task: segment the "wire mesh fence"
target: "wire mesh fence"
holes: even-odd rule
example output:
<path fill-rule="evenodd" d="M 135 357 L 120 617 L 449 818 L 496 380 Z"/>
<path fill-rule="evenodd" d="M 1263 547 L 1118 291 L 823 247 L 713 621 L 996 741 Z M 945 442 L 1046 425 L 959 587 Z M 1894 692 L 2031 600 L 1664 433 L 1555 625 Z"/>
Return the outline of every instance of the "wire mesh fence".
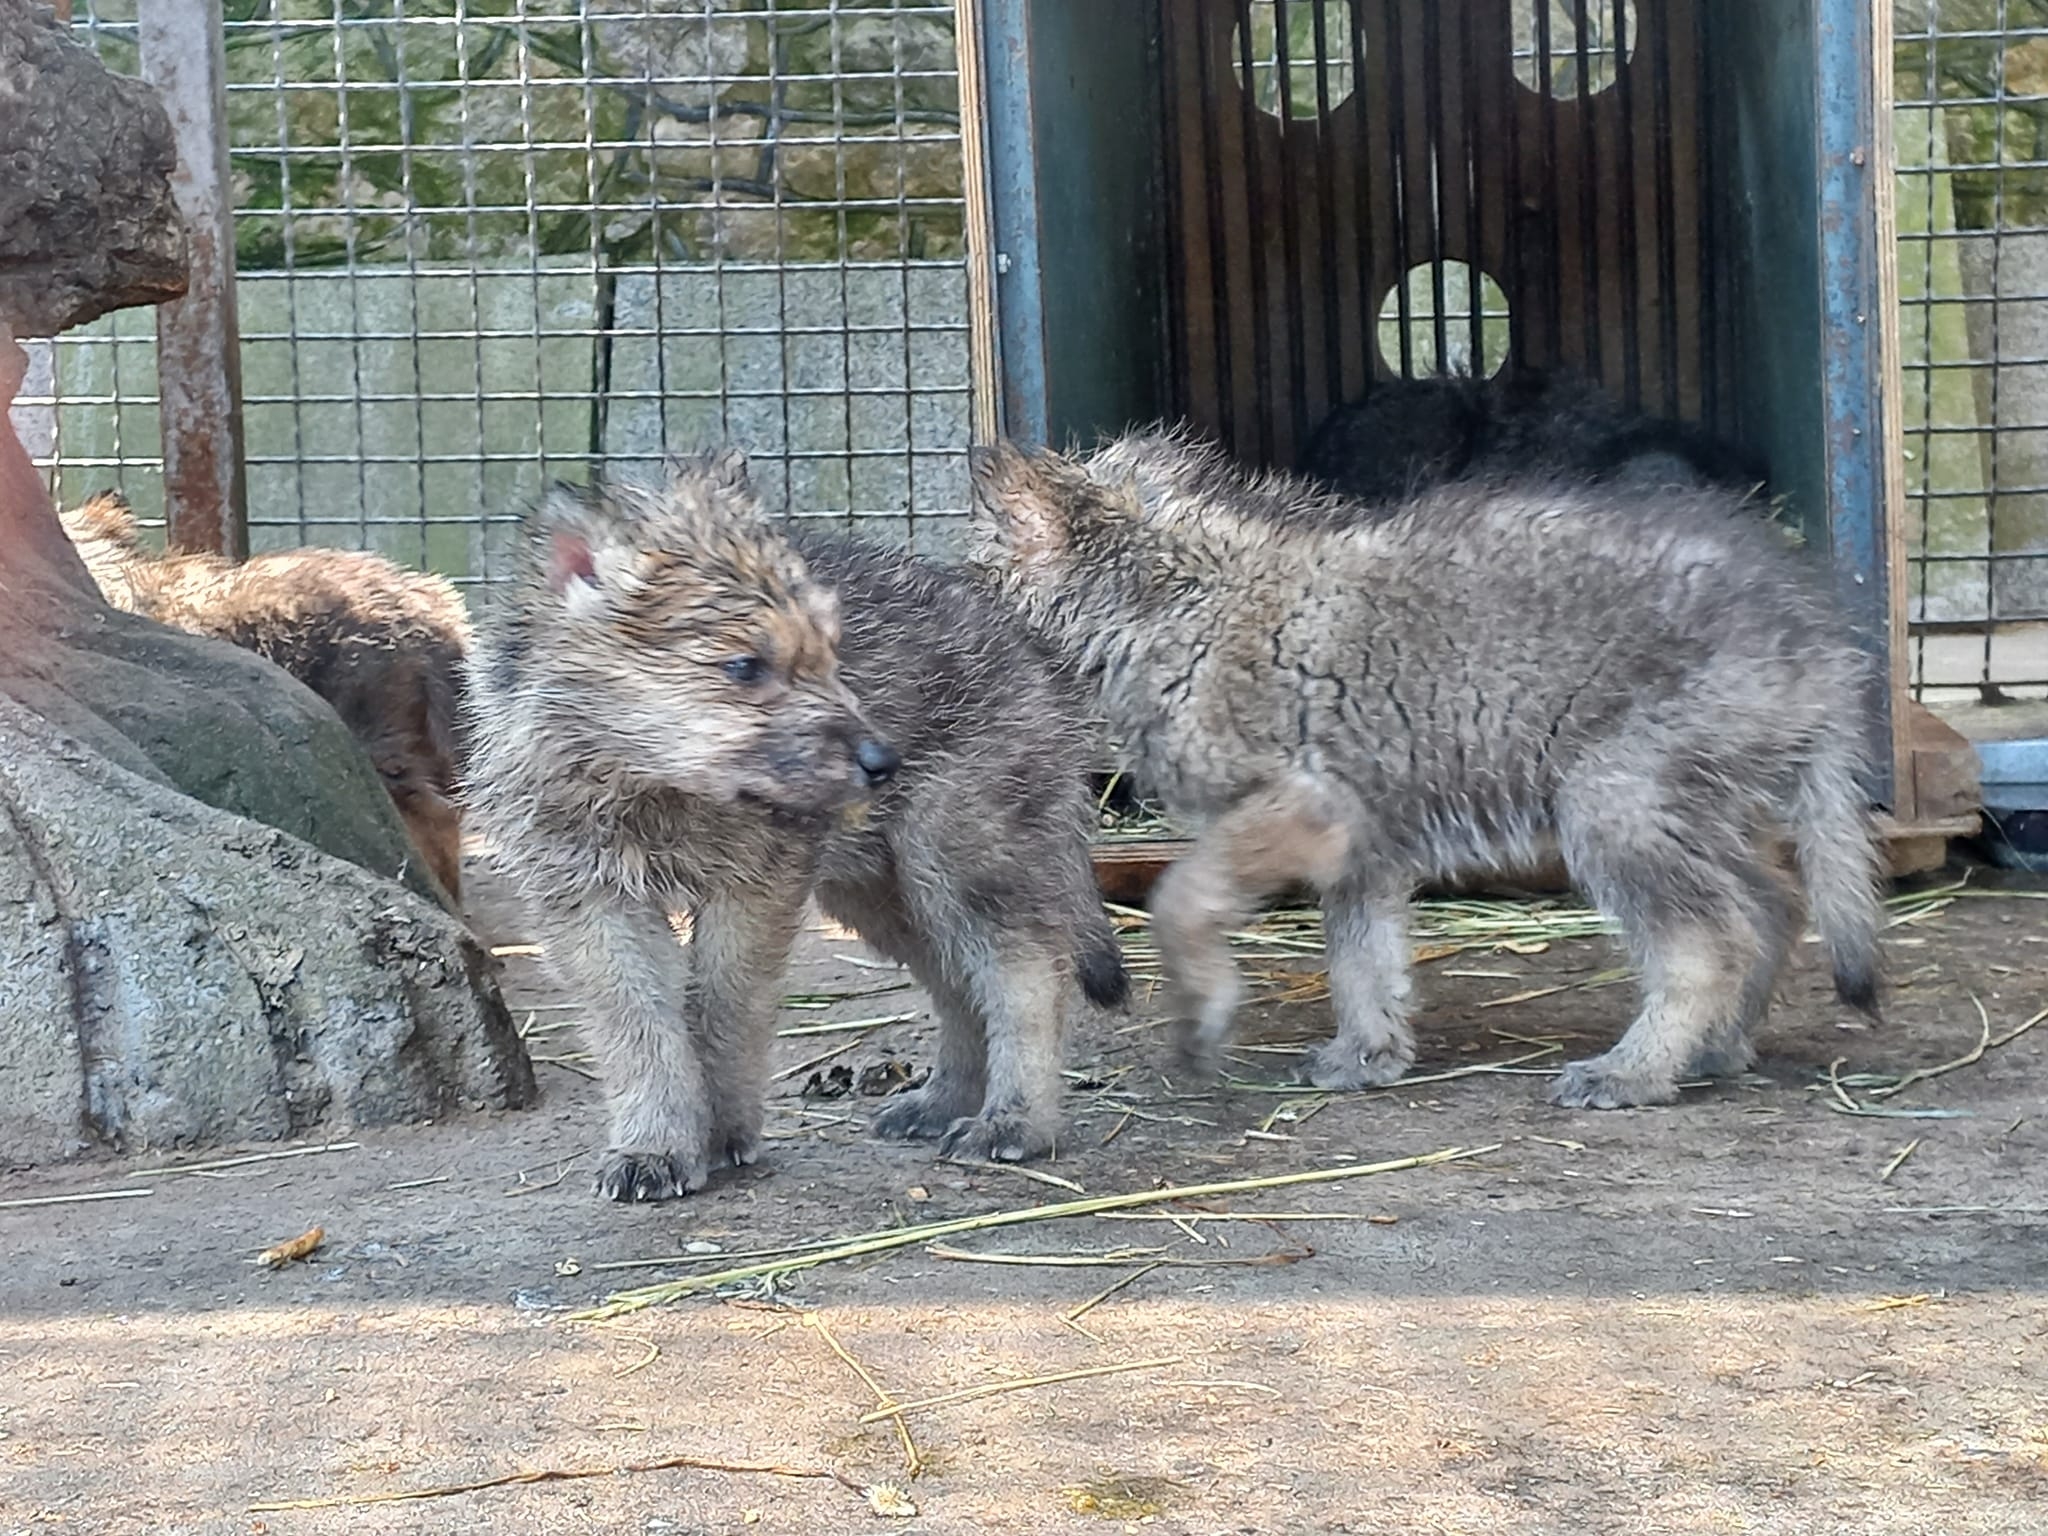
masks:
<path fill-rule="evenodd" d="M 950 547 L 965 503 L 970 412 L 958 79 L 949 0 L 226 0 L 227 123 L 234 185 L 251 547 L 313 542 L 368 548 L 478 584 L 491 581 L 524 501 L 548 480 L 653 468 L 663 455 L 728 441 L 747 448 L 771 509 L 854 522 L 926 550 Z M 127 311 L 45 348 L 24 406 L 26 432 L 65 504 L 112 483 L 148 518 L 162 515 L 150 315 Z M 74 22 L 114 68 L 135 71 L 134 0 L 79 0 Z"/>
<path fill-rule="evenodd" d="M 725 439 L 749 447 L 770 506 L 862 524 L 930 550 L 951 548 L 964 504 L 970 400 L 959 96 L 951 0 L 225 0 L 252 547 L 349 544 L 488 584 L 522 503 L 548 479 L 651 466 L 662 454 Z M 1896 0 L 1896 76 L 1913 683 L 1919 692 L 2048 689 L 2048 0 Z M 152 522 L 163 513 L 153 313 L 127 309 L 36 349 L 15 421 L 65 505 L 114 485 Z M 1351 8 L 1249 2 L 1240 40 L 1258 106 L 1281 115 L 1352 92 Z M 1633 1 L 1512 0 L 1516 74 L 1564 96 L 1608 85 L 1638 25 Z M 73 25 L 115 69 L 136 72 L 135 0 L 76 0 Z M 1422 335 L 1429 321 L 1388 314 L 1385 325 Z"/>
<path fill-rule="evenodd" d="M 2048 687 L 2048 0 L 1900 0 L 1895 10 L 1898 196 L 1913 684 L 1922 697 L 1964 692 L 2037 692 Z"/>

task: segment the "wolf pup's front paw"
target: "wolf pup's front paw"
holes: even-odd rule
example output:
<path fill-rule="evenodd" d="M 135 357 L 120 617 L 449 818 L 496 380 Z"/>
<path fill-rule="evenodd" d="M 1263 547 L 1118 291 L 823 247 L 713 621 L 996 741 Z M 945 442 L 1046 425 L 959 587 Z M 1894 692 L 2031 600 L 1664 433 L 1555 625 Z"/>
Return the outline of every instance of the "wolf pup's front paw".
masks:
<path fill-rule="evenodd" d="M 596 1191 L 605 1198 L 622 1202 L 659 1202 L 701 1190 L 708 1179 L 707 1161 L 701 1153 L 688 1157 L 668 1152 L 613 1149 L 607 1152 L 596 1179 Z"/>
<path fill-rule="evenodd" d="M 971 1096 L 961 1092 L 952 1084 L 937 1075 L 922 1087 L 894 1094 L 871 1122 L 873 1133 L 884 1139 L 901 1141 L 937 1139 L 947 1134 L 956 1121 L 973 1110 L 978 1094 Z"/>
<path fill-rule="evenodd" d="M 1400 1080 L 1412 1066 L 1414 1055 L 1412 1043 L 1398 1039 L 1367 1048 L 1340 1038 L 1330 1041 L 1310 1054 L 1303 1063 L 1300 1075 L 1317 1088 L 1329 1091 L 1352 1091 L 1391 1084 Z"/>
<path fill-rule="evenodd" d="M 1568 1064 L 1558 1075 L 1549 1094 L 1550 1103 L 1567 1108 L 1612 1109 L 1673 1103 L 1680 1097 L 1675 1081 L 1613 1066 L 1606 1055 Z"/>
<path fill-rule="evenodd" d="M 984 1110 L 981 1114 L 956 1120 L 941 1139 L 940 1152 L 943 1158 L 966 1161 L 1024 1162 L 1042 1157 L 1053 1151 L 1055 1139 L 1052 1129 L 1019 1108 L 1007 1110 Z"/>

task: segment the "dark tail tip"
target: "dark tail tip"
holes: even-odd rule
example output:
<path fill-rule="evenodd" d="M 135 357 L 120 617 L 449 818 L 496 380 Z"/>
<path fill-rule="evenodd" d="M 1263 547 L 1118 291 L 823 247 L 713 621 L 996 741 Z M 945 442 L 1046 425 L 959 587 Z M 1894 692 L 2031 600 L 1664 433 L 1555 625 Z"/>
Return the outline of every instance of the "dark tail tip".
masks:
<path fill-rule="evenodd" d="M 1865 963 L 1852 966 L 1838 966 L 1834 972 L 1834 987 L 1839 1000 L 1876 1021 L 1882 1022 L 1879 976 L 1873 965 Z"/>
<path fill-rule="evenodd" d="M 1078 979 L 1084 995 L 1099 1008 L 1120 1010 L 1127 1004 L 1129 993 L 1129 979 L 1119 947 L 1112 936 L 1105 942 L 1094 943 L 1077 957 Z"/>

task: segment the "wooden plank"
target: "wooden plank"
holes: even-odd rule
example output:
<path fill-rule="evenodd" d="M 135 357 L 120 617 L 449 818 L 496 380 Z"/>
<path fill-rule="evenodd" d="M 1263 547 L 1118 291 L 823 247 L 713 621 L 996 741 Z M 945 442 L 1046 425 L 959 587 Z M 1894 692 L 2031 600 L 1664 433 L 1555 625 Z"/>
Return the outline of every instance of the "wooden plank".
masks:
<path fill-rule="evenodd" d="M 1982 808 L 1980 765 L 1974 744 L 1951 725 L 1919 703 L 1906 701 L 1898 712 L 1906 734 L 1899 784 L 1909 788 L 1914 814 L 1898 819 L 1907 824 L 1925 824 L 1950 818 L 1976 815 Z"/>
<path fill-rule="evenodd" d="M 1908 567 L 1899 260 L 1896 199 L 1897 153 L 1894 137 L 1894 0 L 1867 0 L 1871 13 L 1871 158 L 1878 171 L 1873 186 L 1878 300 L 1872 362 L 1881 383 L 1878 431 L 1880 439 L 1879 517 L 1885 592 L 1884 623 L 1885 666 L 1889 691 L 1895 814 L 1908 823 L 1949 811 L 1915 801 L 1919 788 L 1915 742 L 1925 711 L 1911 700 Z"/>
<path fill-rule="evenodd" d="M 137 11 L 142 76 L 156 88 L 170 117 L 179 158 L 171 186 L 189 236 L 189 286 L 184 297 L 158 307 L 157 344 L 164 487 L 169 543 L 175 550 L 245 557 L 248 546 L 232 188 L 227 144 L 224 33 L 221 0 L 154 0 Z"/>
<path fill-rule="evenodd" d="M 960 101 L 969 312 L 968 331 L 972 440 L 980 445 L 994 442 L 1002 433 L 1000 359 L 996 311 L 996 249 L 987 142 L 986 73 L 981 34 L 981 0 L 955 0 L 956 43 Z"/>
<path fill-rule="evenodd" d="M 1091 851 L 1098 885 L 1106 900 L 1129 906 L 1144 906 L 1155 882 L 1173 862 L 1189 853 L 1194 845 L 1190 840 L 1160 838 L 1097 843 Z M 1981 828 L 1981 817 L 1973 813 L 1906 825 L 1881 814 L 1877 819 L 1878 832 L 1885 845 L 1887 878 L 1897 879 L 1938 869 L 1947 861 L 1950 841 L 1975 836 Z M 1457 887 L 1462 893 L 1508 889 L 1533 894 L 1551 895 L 1569 892 L 1569 881 L 1561 863 L 1501 877 L 1477 876 Z"/>

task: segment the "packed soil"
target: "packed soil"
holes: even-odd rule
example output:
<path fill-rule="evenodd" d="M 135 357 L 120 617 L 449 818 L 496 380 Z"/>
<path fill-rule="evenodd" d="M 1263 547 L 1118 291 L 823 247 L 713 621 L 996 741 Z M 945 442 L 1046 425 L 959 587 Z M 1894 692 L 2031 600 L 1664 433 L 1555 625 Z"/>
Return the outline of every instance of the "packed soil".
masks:
<path fill-rule="evenodd" d="M 353 1135 L 335 1149 L 188 1174 L 139 1158 L 0 1173 L 0 1200 L 132 1188 L 146 1196 L 0 1211 L 0 1534 L 31 1533 L 794 1533 L 898 1531 L 1927 1533 L 2048 1532 L 2048 1025 L 1888 1096 L 1883 1081 L 1957 1060 L 2048 1007 L 2048 900 L 2016 890 L 1966 894 L 1890 930 L 1888 1022 L 1865 1029 L 1831 1000 L 1812 946 L 1803 947 L 1750 1076 L 1651 1111 L 1567 1112 L 1545 1105 L 1542 1070 L 1611 1042 L 1633 1006 L 1609 941 L 1590 937 L 1465 950 L 1422 966 L 1421 1059 L 1409 1084 L 1340 1098 L 1284 1087 L 1292 1046 L 1330 1028 L 1313 961 L 1247 947 L 1267 1000 L 1249 1012 L 1233 1084 L 1211 1091 L 1178 1080 L 1156 1006 L 1090 1022 L 1073 1041 L 1067 1139 L 1047 1172 L 1094 1195 L 1339 1168 L 1467 1147 L 1482 1155 L 1416 1168 L 955 1236 L 593 1323 L 571 1316 L 617 1290 L 740 1263 L 745 1252 L 1078 1198 L 1013 1170 L 955 1166 L 866 1135 L 876 1096 L 930 1058 L 925 1000 L 834 930 L 808 932 L 790 979 L 789 1028 L 914 1013 L 912 1021 L 784 1038 L 767 1157 L 682 1203 L 632 1209 L 591 1193 L 604 1115 L 575 1031 L 576 1003 L 548 983 L 504 894 L 473 867 L 474 919 L 505 955 L 507 993 L 542 1059 L 540 1108 Z M 308 1259 L 267 1270 L 258 1250 L 319 1225 L 325 1241 Z M 861 1423 L 885 1392 L 900 1404 L 1014 1384 L 886 1421 Z M 599 1475 L 468 1488 L 540 1470 Z"/>

